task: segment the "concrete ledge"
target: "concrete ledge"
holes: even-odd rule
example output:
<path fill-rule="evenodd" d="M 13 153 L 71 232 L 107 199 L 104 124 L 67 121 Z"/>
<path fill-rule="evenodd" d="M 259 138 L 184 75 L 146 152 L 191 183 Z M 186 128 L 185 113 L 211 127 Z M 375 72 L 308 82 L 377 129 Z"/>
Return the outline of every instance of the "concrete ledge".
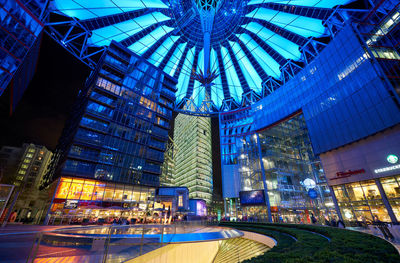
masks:
<path fill-rule="evenodd" d="M 244 235 L 242 237 L 246 239 L 252 240 L 263 244 L 271 248 L 277 245 L 277 241 L 274 239 L 268 236 L 252 232 L 240 230 Z"/>

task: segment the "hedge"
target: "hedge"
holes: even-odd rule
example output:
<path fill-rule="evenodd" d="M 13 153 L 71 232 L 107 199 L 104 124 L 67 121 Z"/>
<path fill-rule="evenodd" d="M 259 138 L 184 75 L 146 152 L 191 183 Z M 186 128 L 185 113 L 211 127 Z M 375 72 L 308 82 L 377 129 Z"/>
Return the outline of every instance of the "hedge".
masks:
<path fill-rule="evenodd" d="M 244 261 L 244 263 L 279 262 L 291 263 L 312 262 L 347 262 L 352 263 L 383 262 L 387 263 L 394 262 L 400 262 L 400 256 L 395 248 L 388 242 L 377 237 L 363 233 L 338 228 L 296 224 L 282 224 L 262 223 L 224 222 L 219 225 L 221 225 L 258 233 L 273 237 L 277 241 L 277 245 L 267 252 L 257 257 Z M 297 238 L 296 242 L 292 237 Z"/>

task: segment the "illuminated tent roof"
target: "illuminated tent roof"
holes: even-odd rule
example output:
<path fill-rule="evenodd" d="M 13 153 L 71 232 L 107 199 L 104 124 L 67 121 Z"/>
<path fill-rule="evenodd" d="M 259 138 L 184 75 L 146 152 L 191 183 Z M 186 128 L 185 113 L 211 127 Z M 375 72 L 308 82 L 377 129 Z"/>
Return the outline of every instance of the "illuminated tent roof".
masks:
<path fill-rule="evenodd" d="M 67 31 L 61 36 L 53 31 L 52 35 L 71 51 L 73 42 L 81 36 L 85 38 L 82 49 L 106 46 L 113 40 L 117 41 L 148 60 L 178 80 L 177 107 L 191 112 L 214 112 L 232 109 L 247 105 L 260 98 L 267 95 L 282 84 L 312 59 L 325 45 L 347 18 L 349 12 L 341 6 L 348 4 L 353 0 L 310 0 L 274 1 L 254 0 L 246 1 L 224 0 L 67 0 L 52 0 L 50 7 L 53 12 L 68 18 L 72 27 L 79 27 L 90 34 L 73 35 Z M 204 49 L 206 28 L 211 26 L 208 52 Z M 206 75 L 205 62 L 204 56 L 209 56 L 209 69 Z M 209 84 L 205 85 L 201 83 L 201 77 L 209 77 Z M 49 23 L 54 27 L 63 23 Z M 211 20 L 209 13 L 213 11 Z"/>

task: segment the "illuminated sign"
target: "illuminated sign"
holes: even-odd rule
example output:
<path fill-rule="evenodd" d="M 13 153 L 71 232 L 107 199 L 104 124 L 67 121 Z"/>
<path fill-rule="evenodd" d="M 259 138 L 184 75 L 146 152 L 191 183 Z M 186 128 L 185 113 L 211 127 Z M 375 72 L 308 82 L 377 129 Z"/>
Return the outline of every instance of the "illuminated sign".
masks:
<path fill-rule="evenodd" d="M 392 164 L 393 164 L 397 163 L 398 159 L 399 158 L 395 155 L 391 154 L 387 156 L 387 161 Z"/>
<path fill-rule="evenodd" d="M 318 196 L 318 194 L 316 190 L 314 189 L 310 189 L 309 191 L 308 189 L 308 194 L 311 199 L 316 199 Z"/>
<path fill-rule="evenodd" d="M 309 178 L 306 178 L 303 182 L 304 187 L 308 190 L 308 189 L 312 189 L 316 187 L 316 182 L 313 180 Z"/>
<path fill-rule="evenodd" d="M 78 201 L 76 200 L 66 200 L 64 204 L 64 209 L 76 209 L 78 206 Z"/>
<path fill-rule="evenodd" d="M 374 170 L 375 173 L 381 173 L 390 171 L 400 169 L 400 165 L 393 165 L 395 166 L 391 166 L 377 169 Z"/>
<path fill-rule="evenodd" d="M 350 170 L 346 172 L 338 172 L 337 171 L 336 176 L 335 178 L 331 178 L 330 180 L 333 180 L 349 177 L 353 175 L 366 173 L 364 169 L 360 169 L 358 170 L 353 170 L 355 171 Z"/>
<path fill-rule="evenodd" d="M 241 205 L 265 205 L 265 197 L 264 190 L 255 190 L 251 191 L 241 191 L 239 192 L 240 202 Z"/>

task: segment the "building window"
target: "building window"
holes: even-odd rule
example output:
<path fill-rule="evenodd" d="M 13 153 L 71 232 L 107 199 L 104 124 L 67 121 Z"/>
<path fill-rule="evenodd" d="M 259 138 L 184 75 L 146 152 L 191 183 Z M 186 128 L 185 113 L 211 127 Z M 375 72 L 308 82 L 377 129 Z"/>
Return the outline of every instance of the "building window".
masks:
<path fill-rule="evenodd" d="M 35 149 L 33 148 L 31 148 L 29 149 L 28 150 L 29 153 L 34 153 L 35 151 Z"/>
<path fill-rule="evenodd" d="M 30 163 L 31 160 L 29 159 L 24 159 L 24 163 Z"/>
<path fill-rule="evenodd" d="M 24 170 L 19 170 L 19 172 L 18 173 L 23 175 L 27 172 Z"/>
<path fill-rule="evenodd" d="M 32 158 L 33 156 L 33 154 L 29 153 L 27 154 L 26 155 L 27 158 Z"/>
<path fill-rule="evenodd" d="M 28 165 L 27 164 L 23 164 L 22 163 L 21 168 L 26 169 L 28 168 Z"/>
<path fill-rule="evenodd" d="M 178 197 L 178 207 L 183 207 L 183 197 L 184 196 L 180 195 Z"/>

